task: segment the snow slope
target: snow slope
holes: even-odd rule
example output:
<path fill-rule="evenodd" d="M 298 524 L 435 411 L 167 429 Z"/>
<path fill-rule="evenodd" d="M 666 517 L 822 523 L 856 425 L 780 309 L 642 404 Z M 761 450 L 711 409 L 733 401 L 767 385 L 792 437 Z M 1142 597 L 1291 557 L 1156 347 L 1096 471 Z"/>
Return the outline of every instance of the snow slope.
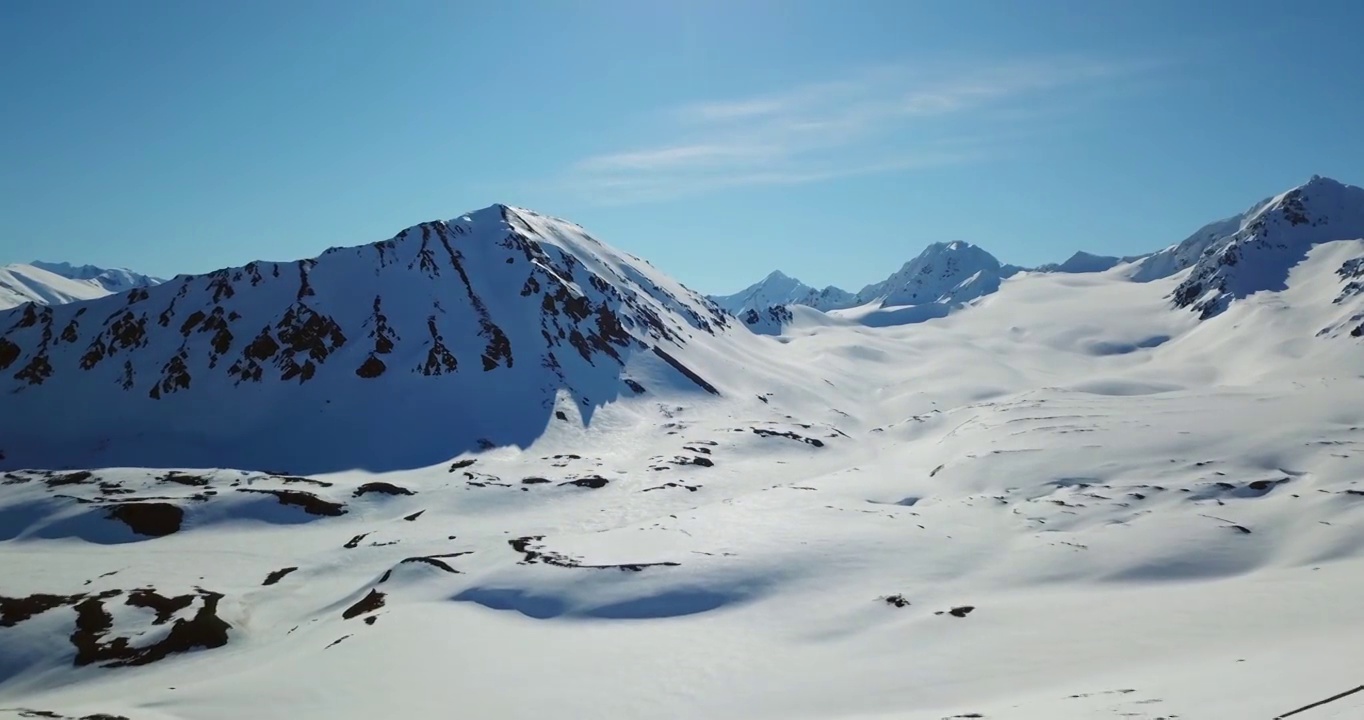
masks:
<path fill-rule="evenodd" d="M 1170 301 L 1189 273 L 1132 283 L 1130 266 L 1099 273 L 1022 273 L 957 312 L 925 322 L 880 327 L 798 306 L 768 336 L 719 325 L 706 303 L 641 262 L 589 242 L 581 229 L 518 210 L 493 208 L 448 223 L 446 233 L 491 317 L 510 338 L 516 362 L 555 349 L 514 334 L 513 321 L 592 328 L 528 310 L 571 254 L 578 289 L 589 265 L 621 295 L 619 318 L 651 310 L 675 338 L 650 340 L 721 394 L 710 394 L 661 357 L 616 345 L 622 364 L 600 351 L 563 373 L 574 383 L 603 367 L 602 389 L 634 379 L 645 392 L 616 391 L 585 418 L 550 421 L 527 442 L 459 453 L 463 416 L 508 404 L 504 395 L 469 404 L 437 384 L 419 387 L 454 409 L 439 419 L 453 449 L 437 462 L 293 475 L 254 467 L 257 437 L 220 450 L 225 468 L 26 470 L 10 459 L 0 487 L 0 717 L 86 718 L 99 713 L 139 720 L 324 717 L 899 718 L 1211 720 L 1278 717 L 1360 686 L 1364 656 L 1364 414 L 1360 343 L 1347 319 L 1364 312 L 1358 269 L 1364 241 L 1341 238 L 1315 243 L 1287 271 L 1282 287 L 1230 298 L 1223 313 L 1203 319 Z M 316 312 L 352 321 L 320 268 L 343 259 L 360 305 L 376 286 L 421 308 L 437 293 L 449 314 L 474 312 L 456 303 L 465 286 L 447 256 L 439 283 L 423 271 L 420 248 L 443 251 L 433 225 L 427 245 L 415 229 L 380 253 L 375 246 L 330 252 L 308 268 Z M 152 401 L 145 390 L 97 397 L 103 407 L 146 397 L 141 412 L 220 384 L 224 406 L 245 388 L 326 388 L 334 406 L 368 385 L 346 378 L 377 341 L 359 331 L 355 354 L 329 353 L 306 383 L 270 376 L 235 387 L 198 364 L 190 387 Z M 375 394 L 346 411 L 355 423 L 404 425 L 420 395 L 399 390 L 411 331 L 396 308 L 383 314 L 398 335 Z M 310 439 L 312 456 L 356 457 L 359 433 L 326 444 L 326 403 L 272 431 Z M 462 348 L 458 373 L 493 380 L 515 368 L 480 369 L 478 334 L 444 330 Z M 1364 692 L 1293 714 L 1299 720 L 1364 717 Z M 244 268 L 227 313 L 264 305 Z M 516 235 L 552 259 L 539 266 L 496 242 Z M 280 265 L 288 302 L 302 285 L 297 265 Z M 25 414 L 69 414 L 59 395 Z M 48 384 L 1 395 L 8 410 Z M 62 365 L 51 376 L 53 389 L 81 382 Z M 536 277 L 542 291 L 519 305 L 525 277 Z M 91 319 L 125 305 L 101 299 Z M 636 319 L 631 345 L 652 327 Z M 196 280 L 180 302 L 201 296 Z"/>
<path fill-rule="evenodd" d="M 124 270 L 103 270 L 89 266 L 66 273 L 62 271 L 69 267 L 37 262 L 30 264 L 13 264 L 0 267 L 0 311 L 29 302 L 45 305 L 61 304 L 102 297 L 136 287 L 148 287 L 161 281 Z"/>

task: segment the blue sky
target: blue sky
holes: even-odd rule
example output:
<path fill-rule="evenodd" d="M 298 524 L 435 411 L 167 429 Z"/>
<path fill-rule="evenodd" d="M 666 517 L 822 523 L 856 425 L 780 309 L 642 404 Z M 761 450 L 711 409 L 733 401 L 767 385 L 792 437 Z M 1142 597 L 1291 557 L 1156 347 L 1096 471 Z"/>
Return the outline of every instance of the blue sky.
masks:
<path fill-rule="evenodd" d="M 315 255 L 326 247 L 380 241 L 409 225 L 503 202 L 568 218 L 705 292 L 732 292 L 777 268 L 814 284 L 862 285 L 882 278 L 932 241 L 967 240 L 1019 265 L 1061 260 L 1077 249 L 1125 255 L 1175 243 L 1200 226 L 1318 174 L 1364 185 L 1364 59 L 1359 44 L 1364 2 L 1075 1 L 527 0 L 508 2 L 329 0 L 98 3 L 9 0 L 0 5 L 0 263 L 45 259 L 123 266 L 162 275 Z"/>

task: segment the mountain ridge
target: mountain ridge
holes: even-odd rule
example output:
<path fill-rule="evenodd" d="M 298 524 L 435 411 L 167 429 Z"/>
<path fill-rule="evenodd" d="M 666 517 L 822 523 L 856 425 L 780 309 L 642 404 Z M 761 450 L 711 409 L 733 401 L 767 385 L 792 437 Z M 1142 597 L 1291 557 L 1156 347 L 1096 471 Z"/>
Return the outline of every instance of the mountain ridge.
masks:
<path fill-rule="evenodd" d="M 731 321 L 720 309 L 670 278 L 592 238 L 577 225 L 510 206 L 496 205 L 445 221 L 419 223 L 382 242 L 328 249 L 316 257 L 288 262 L 255 262 L 70 305 L 26 305 L 0 314 L 0 389 L 9 391 L 15 418 L 30 408 L 30 427 L 0 419 L 10 463 L 51 464 L 57 454 L 83 448 L 112 463 L 148 465 L 163 456 L 128 434 L 181 436 L 182 460 L 221 465 L 232 456 L 219 437 L 249 431 L 261 464 L 302 464 L 308 453 L 280 445 L 280 427 L 324 411 L 327 435 L 355 439 L 356 455 L 342 461 L 363 464 L 360 438 L 370 434 L 407 449 L 389 454 L 446 459 L 458 448 L 528 442 L 566 402 L 581 414 L 631 389 L 625 367 L 643 362 L 674 366 L 682 386 L 698 386 L 685 377 L 682 347 L 696 337 L 723 334 Z M 335 415 L 339 405 L 354 405 L 358 413 L 377 394 L 405 398 L 408 416 L 387 430 Z M 423 425 L 438 425 L 444 407 L 475 407 L 482 403 L 497 411 L 454 423 L 448 443 L 437 443 Z M 67 417 L 40 416 L 39 406 L 73 403 Z M 124 437 L 125 452 L 107 450 L 109 435 Z M 112 419 L 87 408 L 108 404 Z M 178 426 L 187 417 L 195 418 L 193 431 Z"/>
<path fill-rule="evenodd" d="M 814 295 L 814 289 L 777 271 L 737 294 L 712 297 L 724 308 L 739 318 L 751 318 L 768 332 L 784 315 L 765 312 L 770 305 L 805 305 L 822 311 L 841 310 L 876 302 L 883 307 L 937 304 L 946 308 L 997 292 L 999 283 L 1021 272 L 1083 274 L 1109 271 L 1120 266 L 1129 266 L 1128 277 L 1137 283 L 1164 279 L 1198 266 L 1198 280 L 1181 287 L 1171 302 L 1178 307 L 1194 306 L 1208 317 L 1225 308 L 1225 301 L 1196 302 L 1203 283 L 1212 282 L 1221 298 L 1226 291 L 1227 275 L 1208 268 L 1208 263 L 1233 264 L 1243 249 L 1257 247 L 1263 250 L 1267 243 L 1250 238 L 1265 226 L 1264 215 L 1274 209 L 1293 227 L 1305 223 L 1291 218 L 1303 209 L 1285 211 L 1281 206 L 1302 197 L 1314 198 L 1325 194 L 1338 196 L 1333 213 L 1342 219 L 1325 231 L 1309 233 L 1286 241 L 1294 246 L 1294 257 L 1272 261 L 1281 264 L 1302 259 L 1305 248 L 1326 239 L 1346 239 L 1364 235 L 1364 221 L 1356 217 L 1364 206 L 1364 190 L 1315 174 L 1305 183 L 1259 201 L 1241 213 L 1208 223 L 1180 242 L 1149 253 L 1118 257 L 1078 251 L 1065 261 L 1040 265 L 1032 268 L 1003 264 L 986 251 L 963 241 L 932 243 L 883 282 L 869 284 L 854 294 L 840 289 L 837 303 Z M 948 272 L 955 284 L 945 275 L 932 282 L 918 275 L 938 257 L 957 258 L 975 273 Z M 1290 265 L 1267 270 L 1278 280 L 1257 280 L 1238 292 L 1244 296 L 1252 285 L 1259 289 L 1280 287 Z M 942 309 L 918 315 L 925 318 L 942 316 Z M 794 282 L 794 291 L 783 287 Z"/>

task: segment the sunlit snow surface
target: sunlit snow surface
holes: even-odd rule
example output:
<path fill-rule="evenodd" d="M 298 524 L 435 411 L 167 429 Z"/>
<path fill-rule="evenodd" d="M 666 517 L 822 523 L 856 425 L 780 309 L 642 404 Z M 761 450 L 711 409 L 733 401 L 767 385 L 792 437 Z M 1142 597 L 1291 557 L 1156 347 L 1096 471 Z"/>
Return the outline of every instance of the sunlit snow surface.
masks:
<path fill-rule="evenodd" d="M 756 336 L 739 327 L 694 338 L 674 354 L 722 392 L 714 397 L 640 357 L 625 369 L 649 390 L 605 403 L 590 418 L 552 422 L 530 447 L 472 452 L 431 467 L 380 473 L 342 472 L 299 478 L 233 470 L 96 469 L 92 476 L 12 471 L 0 486 L 0 595 L 124 593 L 102 600 L 112 625 L 100 641 L 151 646 L 202 605 L 200 598 L 159 626 L 151 610 L 125 605 L 128 591 L 152 587 L 165 597 L 217 592 L 229 642 L 135 667 L 74 666 L 77 610 L 66 604 L 0 628 L 0 718 L 37 710 L 75 719 L 102 712 L 138 720 L 258 718 L 898 718 L 1265 720 L 1364 684 L 1364 392 L 1360 340 L 1333 329 L 1361 309 L 1359 297 L 1340 302 L 1340 265 L 1364 253 L 1362 241 L 1321 243 L 1289 274 L 1287 290 L 1249 295 L 1209 321 L 1171 306 L 1169 296 L 1184 276 L 1132 283 L 1128 266 L 1091 274 L 1022 274 L 948 317 L 905 325 L 868 318 L 895 308 L 796 312 L 780 336 Z M 179 532 L 151 538 L 108 516 L 108 502 L 138 500 L 183 508 Z M 1294 716 L 1305 720 L 1364 717 L 1363 692 Z"/>

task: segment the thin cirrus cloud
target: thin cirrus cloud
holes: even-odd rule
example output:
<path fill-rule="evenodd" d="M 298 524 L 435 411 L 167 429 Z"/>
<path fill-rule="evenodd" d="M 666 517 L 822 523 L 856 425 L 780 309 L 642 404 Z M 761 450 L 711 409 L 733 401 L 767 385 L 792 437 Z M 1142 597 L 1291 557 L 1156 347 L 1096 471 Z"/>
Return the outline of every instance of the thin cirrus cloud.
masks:
<path fill-rule="evenodd" d="M 991 114 L 1030 108 L 1066 91 L 1077 92 L 1149 69 L 1148 63 L 1104 63 L 1081 59 L 1050 59 L 961 69 L 890 67 L 869 68 L 845 79 L 801 86 L 782 93 L 685 105 L 667 112 L 659 134 L 665 138 L 656 145 L 591 156 L 578 161 L 572 168 L 572 183 L 601 202 L 620 203 L 651 201 L 730 187 L 813 183 L 836 178 L 980 161 L 1001 150 L 1006 137 L 1018 136 L 1019 127 L 989 128 Z"/>

